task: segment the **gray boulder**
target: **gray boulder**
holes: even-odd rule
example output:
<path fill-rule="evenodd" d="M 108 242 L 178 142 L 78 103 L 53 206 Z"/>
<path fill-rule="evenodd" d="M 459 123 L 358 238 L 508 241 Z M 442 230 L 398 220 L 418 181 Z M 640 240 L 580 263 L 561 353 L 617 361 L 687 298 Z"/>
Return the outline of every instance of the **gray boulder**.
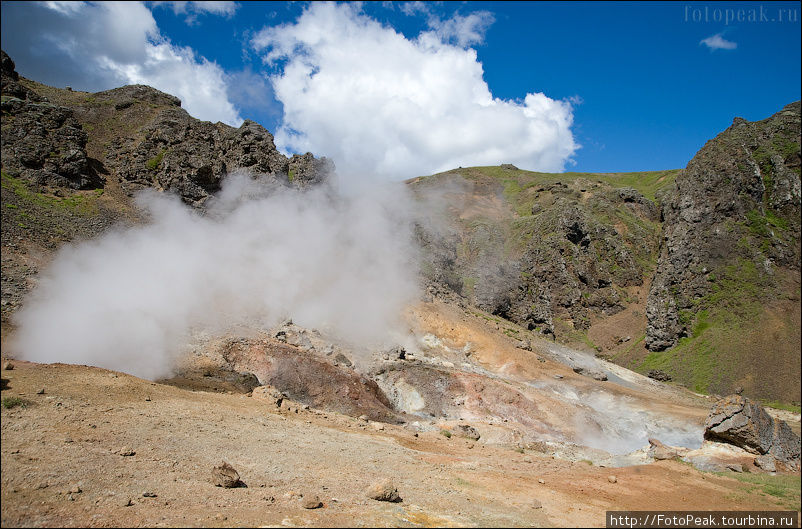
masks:
<path fill-rule="evenodd" d="M 578 374 L 592 378 L 598 381 L 605 381 L 608 379 L 607 375 L 603 372 L 599 370 L 583 366 L 573 366 L 573 371 Z"/>
<path fill-rule="evenodd" d="M 779 464 L 789 470 L 799 469 L 800 457 L 800 439 L 784 421 L 774 419 L 760 405 L 741 395 L 731 395 L 715 403 L 706 419 L 704 434 L 705 439 L 732 444 L 760 456 L 769 455 Z"/>

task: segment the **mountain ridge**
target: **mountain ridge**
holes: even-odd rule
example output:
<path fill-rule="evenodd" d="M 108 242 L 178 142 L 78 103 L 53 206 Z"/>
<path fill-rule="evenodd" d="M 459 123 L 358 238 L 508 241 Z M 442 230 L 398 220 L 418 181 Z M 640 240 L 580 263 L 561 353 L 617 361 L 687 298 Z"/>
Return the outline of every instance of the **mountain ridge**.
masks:
<path fill-rule="evenodd" d="M 799 325 L 794 307 L 799 298 L 799 102 L 788 105 L 773 118 L 751 123 L 737 117 L 722 140 L 711 139 L 685 169 L 621 173 L 538 173 L 509 166 L 462 168 L 406 181 L 413 193 L 444 192 L 450 211 L 443 214 L 448 230 L 429 234 L 422 225 L 416 234 L 424 250 L 423 274 L 435 292 L 453 294 L 478 308 L 644 373 L 657 370 L 702 393 L 726 393 L 738 386 L 762 400 L 799 404 Z M 299 187 L 317 185 L 333 169 L 330 161 L 307 154 L 286 158 L 275 149 L 271 133 L 247 119 L 240 128 L 195 120 L 182 109 L 178 98 L 139 84 L 92 94 L 50 87 L 17 76 L 11 59 L 3 53 L 3 243 L 11 257 L 4 260 L 3 325 L 20 304 L 42 262 L 18 256 L 14 245 L 32 246 L 43 255 L 65 241 L 93 237 L 121 220 L 132 224 L 142 221 L 130 198 L 136 190 L 149 187 L 178 194 L 188 205 L 202 209 L 226 174 L 241 167 L 265 175 L 277 185 Z M 738 268 L 725 258 L 705 273 L 705 281 L 690 280 L 685 291 L 670 292 L 678 283 L 662 270 L 677 258 L 670 248 L 691 248 L 684 260 L 702 263 L 712 239 L 699 236 L 696 246 L 671 241 L 671 234 L 688 210 L 678 197 L 693 197 L 698 209 L 712 199 L 726 178 L 745 182 L 748 204 L 736 188 L 730 193 L 733 206 L 719 216 L 717 223 L 735 223 L 734 252 L 762 247 L 776 263 L 772 277 L 756 278 L 762 260 L 756 255 L 735 257 Z M 695 192 L 696 168 L 732 158 L 731 145 L 715 147 L 734 134 L 742 139 L 756 137 L 743 159 L 708 173 L 725 175 L 710 181 L 706 193 Z M 737 282 L 746 285 L 748 311 L 738 304 L 735 320 L 715 309 L 716 300 L 737 298 Z M 777 349 L 770 358 L 746 352 L 737 344 L 747 333 L 755 350 Z M 777 298 L 768 312 L 753 309 L 765 301 L 764 290 Z M 722 277 L 717 293 L 705 289 L 710 277 Z M 35 127 L 46 115 L 53 116 L 51 127 Z M 755 163 L 761 173 L 757 181 L 749 176 Z M 686 264 L 674 263 L 674 270 L 691 270 Z M 662 311 L 659 299 L 673 306 Z"/>

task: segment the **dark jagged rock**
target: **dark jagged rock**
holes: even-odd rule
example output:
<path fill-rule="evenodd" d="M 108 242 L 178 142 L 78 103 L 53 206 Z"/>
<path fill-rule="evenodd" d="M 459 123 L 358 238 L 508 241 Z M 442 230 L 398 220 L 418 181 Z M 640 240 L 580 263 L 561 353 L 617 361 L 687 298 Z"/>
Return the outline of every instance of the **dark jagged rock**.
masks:
<path fill-rule="evenodd" d="M 777 462 L 791 470 L 798 470 L 800 461 L 800 439 L 784 421 L 774 419 L 758 404 L 745 397 L 738 395 L 731 395 L 715 403 L 706 419 L 704 435 L 705 439 L 729 443 L 740 447 L 755 454 L 772 456 Z"/>
<path fill-rule="evenodd" d="M 732 126 L 707 143 L 676 179 L 676 187 L 663 204 L 664 231 L 663 242 L 647 305 L 648 323 L 646 345 L 651 351 L 660 351 L 675 345 L 680 337 L 690 335 L 689 322 L 694 319 L 683 312 L 694 313 L 701 308 L 697 302 L 711 292 L 712 284 L 724 268 L 741 260 L 752 263 L 768 277 L 777 266 L 799 271 L 800 252 L 800 102 L 794 102 L 767 120 L 752 123 L 736 117 Z"/>
<path fill-rule="evenodd" d="M 160 113 L 156 119 L 144 129 L 144 139 L 136 145 L 120 145 L 108 156 L 115 161 L 108 165 L 116 169 L 126 187 L 131 190 L 153 186 L 176 192 L 189 204 L 200 205 L 220 188 L 222 178 L 231 171 L 244 169 L 256 174 L 267 176 L 277 182 L 286 178 L 288 171 L 288 160 L 275 148 L 272 135 L 259 124 L 247 120 L 237 129 L 218 122 L 214 124 L 194 119 L 181 108 L 168 108 Z"/>
<path fill-rule="evenodd" d="M 291 157 L 288 163 L 288 178 L 291 182 L 300 187 L 305 187 L 323 182 L 330 174 L 334 172 L 334 164 L 327 158 L 316 158 L 309 152 L 302 155 L 295 154 Z"/>
<path fill-rule="evenodd" d="M 479 308 L 545 334 L 554 334 L 554 315 L 570 320 L 575 328 L 587 330 L 592 315 L 607 316 L 620 312 L 625 306 L 620 289 L 642 284 L 646 273 L 642 264 L 657 251 L 659 214 L 656 205 L 632 188 L 618 189 L 580 179 L 570 184 L 559 182 L 533 190 L 532 216 L 523 219 L 511 230 L 498 221 L 488 220 L 474 221 L 435 233 L 422 231 L 419 236 L 424 248 L 424 258 L 430 260 L 423 269 L 429 278 L 465 296 Z M 492 188 L 494 182 L 459 180 L 461 176 L 455 173 L 444 186 L 461 186 L 463 195 L 493 196 L 501 193 Z M 616 228 L 610 221 L 624 216 L 619 223 L 623 228 Z"/>
<path fill-rule="evenodd" d="M 47 100 L 26 87 L 19 83 L 19 75 L 15 69 L 15 64 L 11 58 L 7 55 L 5 51 L 0 50 L 0 55 L 2 62 L 2 96 L 11 97 L 33 102 L 46 102 Z"/>
<path fill-rule="evenodd" d="M 3 52 L 3 168 L 8 172 L 21 174 L 31 181 L 57 186 L 81 188 L 103 185 L 98 173 L 119 180 L 124 190 L 131 194 L 139 189 L 152 187 L 178 194 L 188 204 L 200 207 L 220 188 L 222 179 L 233 171 L 245 171 L 268 182 L 302 188 L 323 182 L 334 169 L 333 164 L 325 158 L 317 159 L 309 153 L 288 158 L 276 149 L 272 135 L 258 123 L 246 120 L 237 128 L 220 123 L 211 123 L 193 118 L 183 109 L 179 98 L 144 85 L 132 85 L 91 94 L 50 88 L 24 80 L 14 70 L 13 61 Z M 27 85 L 42 87 L 55 104 L 50 103 Z"/>
<path fill-rule="evenodd" d="M 69 108 L 52 104 L 21 84 L 13 62 L 6 53 L 2 51 L 2 141 L 2 169 L 12 176 L 20 176 L 36 184 L 75 188 L 95 187 L 99 182 L 90 172 L 86 152 L 87 136 Z"/>
<path fill-rule="evenodd" d="M 647 376 L 652 379 L 663 382 L 667 382 L 672 380 L 672 376 L 664 371 L 656 369 L 648 371 Z"/>

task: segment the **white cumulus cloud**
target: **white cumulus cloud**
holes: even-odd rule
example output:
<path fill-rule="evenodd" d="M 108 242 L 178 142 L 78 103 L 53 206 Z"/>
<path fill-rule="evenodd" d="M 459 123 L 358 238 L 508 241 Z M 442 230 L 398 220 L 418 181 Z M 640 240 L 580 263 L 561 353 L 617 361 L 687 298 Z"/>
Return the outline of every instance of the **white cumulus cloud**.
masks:
<path fill-rule="evenodd" d="M 483 69 L 475 50 L 448 43 L 461 33 L 456 28 L 422 32 L 414 41 L 362 13 L 358 4 L 314 3 L 307 7 L 296 22 L 262 29 L 251 41 L 254 48 L 264 53 L 264 61 L 278 70 L 271 78 L 276 97 L 284 106 L 284 120 L 275 137 L 281 149 L 303 152 L 310 151 L 332 157 L 341 174 L 374 176 L 390 179 L 410 177 L 467 165 L 491 165 L 508 162 L 533 170 L 561 171 L 577 147 L 571 131 L 573 112 L 570 102 L 554 100 L 541 93 L 531 92 L 518 101 L 495 98 L 483 78 Z M 479 18 L 461 25 L 477 32 L 478 22 L 490 20 L 477 14 Z M 477 39 L 464 32 L 463 44 Z"/>
<path fill-rule="evenodd" d="M 441 19 L 435 16 L 430 16 L 428 24 L 438 36 L 446 42 L 451 42 L 455 43 L 459 46 L 463 47 L 482 43 L 487 29 L 495 20 L 494 16 L 489 11 L 480 11 L 463 16 L 455 13 L 451 18 Z"/>
<path fill-rule="evenodd" d="M 186 15 L 185 20 L 188 25 L 198 25 L 198 16 L 204 14 L 218 15 L 227 18 L 231 18 L 236 12 L 239 7 L 238 2 L 226 1 L 209 1 L 185 1 L 153 2 L 153 6 L 169 6 L 176 15 Z"/>
<path fill-rule="evenodd" d="M 727 40 L 722 37 L 723 33 L 719 33 L 701 40 L 700 45 L 704 45 L 711 49 L 711 50 L 722 49 L 732 50 L 737 48 L 737 43 Z"/>
<path fill-rule="evenodd" d="M 217 64 L 196 56 L 192 48 L 176 46 L 162 36 L 150 10 L 142 2 L 57 2 L 35 3 L 19 2 L 3 6 L 3 46 L 15 61 L 20 71 L 40 81 L 58 86 L 70 85 L 77 89 L 95 91 L 113 88 L 127 84 L 146 84 L 180 98 L 183 106 L 191 115 L 202 120 L 219 121 L 235 126 L 241 125 L 242 119 L 227 94 L 227 75 Z"/>

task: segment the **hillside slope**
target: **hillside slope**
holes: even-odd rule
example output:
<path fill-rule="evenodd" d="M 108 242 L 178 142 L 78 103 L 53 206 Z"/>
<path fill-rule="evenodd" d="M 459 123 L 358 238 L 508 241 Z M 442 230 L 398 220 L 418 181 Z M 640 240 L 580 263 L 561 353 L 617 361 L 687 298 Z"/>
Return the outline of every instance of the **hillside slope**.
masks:
<path fill-rule="evenodd" d="M 736 118 L 731 127 L 707 143 L 689 163 L 663 207 L 664 231 L 662 248 L 648 300 L 646 345 L 653 353 L 645 358 L 644 366 L 668 369 L 682 381 L 700 391 L 725 392 L 740 385 L 749 393 L 776 400 L 799 401 L 800 345 L 800 102 L 792 103 L 770 118 L 752 123 Z"/>
<path fill-rule="evenodd" d="M 408 182 L 423 204 L 436 195 L 443 199 L 432 203 L 443 229 L 431 230 L 422 225 L 418 234 L 425 251 L 424 275 L 433 283 L 465 297 L 468 303 L 566 343 L 586 348 L 645 374 L 655 369 L 702 393 L 726 393 L 743 386 L 747 394 L 769 401 L 799 403 L 800 344 L 799 277 L 800 246 L 799 105 L 797 101 L 765 121 L 750 123 L 740 119 L 700 151 L 684 170 L 618 174 L 571 173 L 551 174 L 523 171 L 511 166 L 462 168 Z"/>
<path fill-rule="evenodd" d="M 141 222 L 141 212 L 133 206 L 132 194 L 146 187 L 177 194 L 185 203 L 201 209 L 219 187 L 222 177 L 233 171 L 247 171 L 274 185 L 304 187 L 325 180 L 333 165 L 326 159 L 316 159 L 309 153 L 288 158 L 276 150 L 272 135 L 259 124 L 247 120 L 238 128 L 196 120 L 180 107 L 180 99 L 147 86 L 138 85 L 91 93 L 51 87 L 18 76 L 12 59 L 2 51 L 2 263 L 3 285 L 2 318 L 4 326 L 35 282 L 37 271 L 49 260 L 55 249 L 65 242 L 92 238 L 116 225 Z"/>
<path fill-rule="evenodd" d="M 423 273 L 435 294 L 454 294 L 461 301 L 566 344 L 584 348 L 645 374 L 656 369 L 701 393 L 727 393 L 741 385 L 749 396 L 799 405 L 800 339 L 800 261 L 799 102 L 768 119 L 752 124 L 739 119 L 726 131 L 707 144 L 685 169 L 636 173 L 536 173 L 511 166 L 463 168 L 411 181 L 409 187 L 423 205 L 417 236 L 424 250 Z M 237 128 L 195 120 L 182 109 L 177 98 L 146 86 L 129 86 L 92 94 L 50 87 L 17 76 L 12 59 L 3 53 L 2 136 L 2 326 L 36 283 L 37 273 L 64 242 L 91 238 L 118 224 L 142 221 L 130 197 L 144 187 L 176 193 L 188 204 L 202 210 L 230 171 L 247 170 L 279 186 L 307 187 L 325 179 L 332 165 L 307 153 L 287 158 L 276 150 L 271 133 L 249 120 Z"/>

